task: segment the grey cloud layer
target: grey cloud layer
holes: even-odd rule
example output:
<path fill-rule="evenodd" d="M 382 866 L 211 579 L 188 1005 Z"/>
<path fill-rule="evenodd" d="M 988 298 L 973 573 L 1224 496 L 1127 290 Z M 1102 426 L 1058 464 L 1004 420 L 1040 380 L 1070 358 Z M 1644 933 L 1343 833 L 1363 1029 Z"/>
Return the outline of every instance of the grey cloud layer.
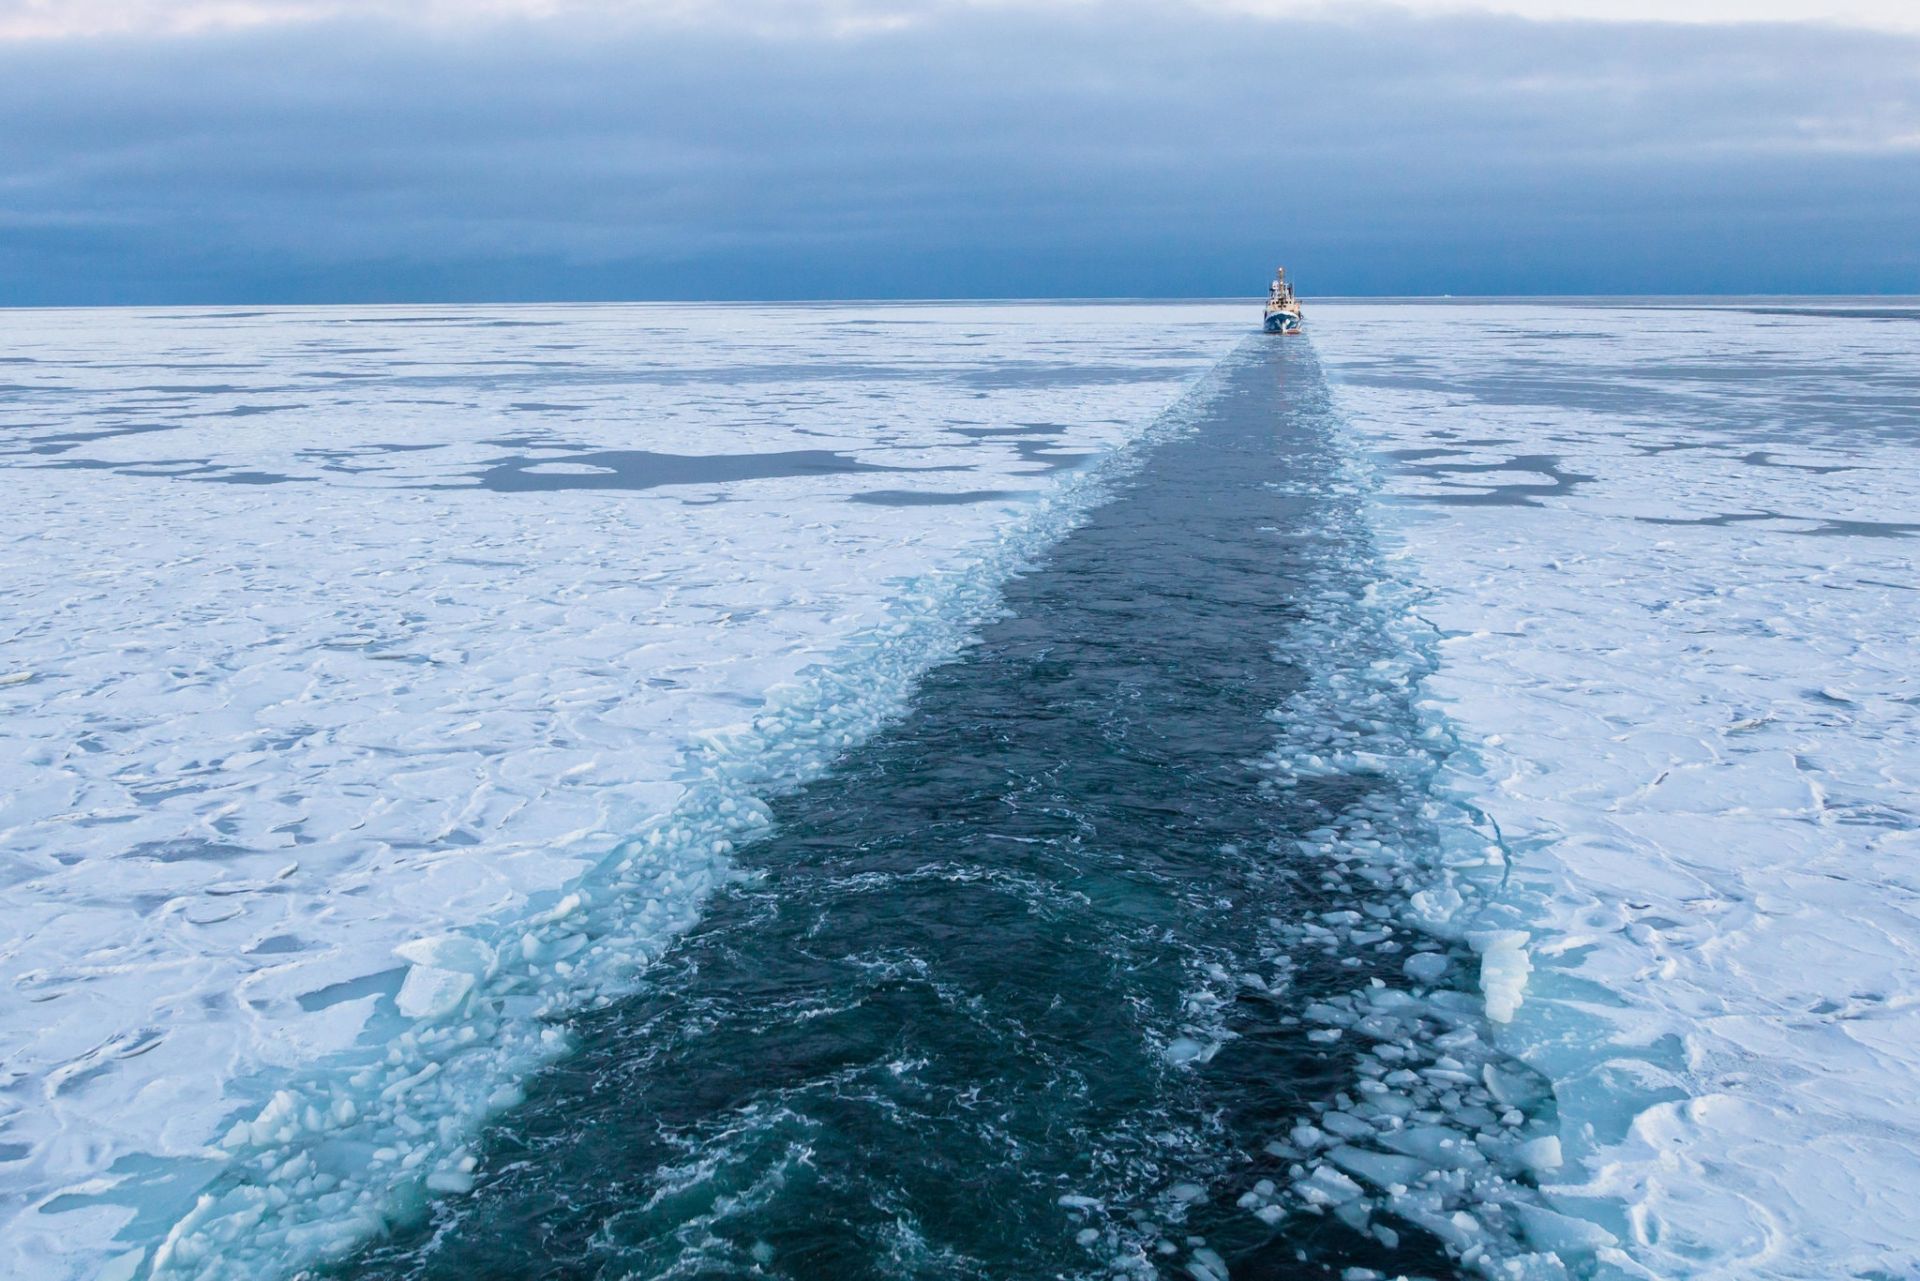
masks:
<path fill-rule="evenodd" d="M 0 299 L 18 302 L 517 297 L 721 297 L 1243 292 L 1281 251 L 1323 291 L 1920 290 L 1912 211 L 1920 207 L 1920 41 L 1835 31 L 1536 24 L 1496 19 L 1290 23 L 1105 9 L 1097 13 L 957 13 L 901 31 L 844 38 L 748 38 L 672 27 L 588 33 L 560 24 L 497 26 L 463 35 L 337 25 L 171 39 L 38 42 L 0 48 Z"/>

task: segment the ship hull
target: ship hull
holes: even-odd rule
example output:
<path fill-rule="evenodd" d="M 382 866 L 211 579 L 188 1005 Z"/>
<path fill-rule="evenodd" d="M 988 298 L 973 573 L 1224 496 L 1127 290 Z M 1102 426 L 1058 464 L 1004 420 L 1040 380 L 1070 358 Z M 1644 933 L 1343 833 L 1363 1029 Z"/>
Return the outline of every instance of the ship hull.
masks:
<path fill-rule="evenodd" d="M 1264 332 L 1290 335 L 1300 333 L 1301 317 L 1297 313 L 1282 311 L 1266 314 L 1264 321 Z"/>

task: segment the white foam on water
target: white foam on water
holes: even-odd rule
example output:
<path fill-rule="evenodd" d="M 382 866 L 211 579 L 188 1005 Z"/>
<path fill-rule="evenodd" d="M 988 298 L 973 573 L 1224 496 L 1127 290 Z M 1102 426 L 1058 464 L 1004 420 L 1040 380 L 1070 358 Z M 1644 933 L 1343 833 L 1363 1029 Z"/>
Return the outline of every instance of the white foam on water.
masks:
<path fill-rule="evenodd" d="M 1078 518 L 1150 423 L 1240 332 L 1240 314 L 1207 307 L 930 306 L 289 309 L 260 314 L 8 313 L 4 448 L 10 504 L 0 529 L 6 620 L 0 766 L 10 921 L 1 959 L 0 1270 L 10 1275 L 267 1277 L 336 1251 L 472 1182 L 468 1141 L 483 1118 L 518 1101 L 515 1080 L 566 1049 L 560 1014 L 622 993 L 731 870 L 730 849 L 765 824 L 765 797 L 805 780 L 897 711 L 921 671 L 958 651 L 1007 576 Z M 635 490 L 603 486 L 657 480 L 660 456 L 751 456 L 748 475 Z"/>
<path fill-rule="evenodd" d="M 1560 1133 L 1523 1149 L 1544 1187 L 1545 1203 L 1514 1215 L 1540 1249 L 1589 1254 L 1600 1274 L 1716 1279 L 1910 1275 L 1920 1270 L 1920 815 L 1920 697 L 1912 534 L 1920 531 L 1920 390 L 1913 319 L 1754 313 L 1728 308 L 1322 305 L 1313 336 L 1351 427 L 1380 453 L 1389 491 L 1375 513 L 1436 636 L 1437 668 L 1421 682 L 1430 711 L 1468 746 L 1445 757 L 1439 793 L 1486 818 L 1512 866 L 1476 918 L 1481 935 L 1481 985 L 1499 1042 L 1553 1082 Z"/>

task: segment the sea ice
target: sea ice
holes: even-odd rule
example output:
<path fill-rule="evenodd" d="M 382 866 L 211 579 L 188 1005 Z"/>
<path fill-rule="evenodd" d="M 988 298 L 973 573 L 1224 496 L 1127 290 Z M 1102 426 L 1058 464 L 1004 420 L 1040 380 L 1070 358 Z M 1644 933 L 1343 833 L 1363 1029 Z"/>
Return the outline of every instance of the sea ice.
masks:
<path fill-rule="evenodd" d="M 766 820 L 758 797 L 806 778 L 893 711 L 923 666 L 955 651 L 1006 575 L 1087 502 L 1086 465 L 1136 437 L 1240 336 L 1242 312 L 1204 306 L 960 306 L 399 308 L 5 313 L 0 455 L 9 499 L 0 520 L 0 830 L 8 908 L 0 988 L 0 1275 L 50 1279 L 104 1273 L 263 1277 L 350 1245 L 421 1195 L 471 1186 L 464 1134 L 515 1096 L 510 1079 L 565 1047 L 543 1013 L 618 992 L 729 871 L 728 850 Z"/>
<path fill-rule="evenodd" d="M 1516 1212 L 1542 1204 L 1534 1173 L 1556 1121 L 1545 1082 L 1494 1047 L 1493 1019 L 1518 1003 L 1526 974 L 1525 933 L 1487 916 L 1506 866 L 1503 852 L 1473 811 L 1431 791 L 1436 772 L 1457 753 L 1457 738 L 1417 700 L 1435 659 L 1410 586 L 1389 573 L 1376 554 L 1367 470 L 1335 414 L 1319 416 L 1338 465 L 1294 481 L 1294 492 L 1315 494 L 1323 535 L 1294 576 L 1296 597 L 1314 603 L 1276 644 L 1287 652 L 1314 656 L 1299 686 L 1270 717 L 1287 728 L 1266 765 L 1266 787 L 1313 796 L 1327 820 L 1298 839 L 1298 853 L 1317 871 L 1319 892 L 1343 906 L 1308 918 L 1271 917 L 1276 950 L 1292 958 L 1318 954 L 1354 976 L 1352 986 L 1304 1003 L 1296 1015 L 1309 1044 L 1322 1046 L 1348 1083 L 1264 1145 L 1265 1154 L 1285 1164 L 1288 1183 L 1258 1182 L 1235 1202 L 1269 1227 L 1293 1215 L 1330 1218 L 1395 1250 L 1409 1227 L 1438 1243 L 1464 1272 L 1517 1281 L 1566 1277 L 1566 1261 L 1532 1247 Z M 1314 397 L 1321 389 L 1303 377 L 1294 394 Z"/>
<path fill-rule="evenodd" d="M 1914 361 L 1920 310 L 1877 317 L 1717 306 L 1327 305 L 1315 309 L 1314 342 L 1357 439 L 1377 452 L 1385 491 L 1378 515 L 1421 599 L 1440 666 L 1422 685 L 1428 701 L 1472 747 L 1451 758 L 1442 788 L 1499 830 L 1510 864 L 1491 927 L 1530 930 L 1528 944 L 1483 952 L 1482 982 L 1503 1043 L 1554 1082 L 1560 1142 L 1529 1141 L 1520 1157 L 1545 1180 L 1551 1207 L 1515 1206 L 1524 1233 L 1540 1250 L 1590 1250 L 1619 1275 L 1696 1279 L 1920 1275 L 1920 813 L 1920 663 L 1911 536 L 1920 532 L 1920 381 Z M 1427 919 L 1444 923 L 1461 905 L 1444 887 L 1424 893 Z"/>

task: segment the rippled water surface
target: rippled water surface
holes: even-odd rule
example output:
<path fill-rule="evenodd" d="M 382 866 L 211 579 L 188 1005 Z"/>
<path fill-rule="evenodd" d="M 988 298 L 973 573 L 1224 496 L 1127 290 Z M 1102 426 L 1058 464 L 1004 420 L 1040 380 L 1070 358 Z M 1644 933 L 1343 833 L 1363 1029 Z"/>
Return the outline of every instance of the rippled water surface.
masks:
<path fill-rule="evenodd" d="M 1332 1220 L 1308 1217 L 1271 1229 L 1234 1202 L 1261 1177 L 1285 1178 L 1286 1161 L 1263 1146 L 1306 1109 L 1350 1086 L 1351 1057 L 1340 1045 L 1309 1040 L 1300 1007 L 1377 969 L 1397 978 L 1399 957 L 1328 948 L 1288 955 L 1285 924 L 1355 903 L 1295 842 L 1394 785 L 1366 773 L 1276 790 L 1264 764 L 1291 726 L 1269 713 L 1332 673 L 1305 625 L 1335 571 L 1367 563 L 1368 547 L 1346 519 L 1321 377 L 1306 345 L 1263 342 L 1231 359 L 1191 433 L 1157 448 L 1134 479 L 1007 593 L 1007 612 L 964 657 L 930 673 L 908 717 L 775 808 L 775 834 L 741 852 L 747 878 L 719 896 L 634 997 L 579 1021 L 580 1052 L 540 1078 L 487 1142 L 478 1192 L 341 1270 L 351 1277 L 777 1276 L 822 1278 L 1188 1275 L 1224 1263 L 1235 1277 L 1314 1275 L 1361 1263 L 1448 1272 L 1448 1263 L 1410 1237 L 1396 1253 Z"/>

